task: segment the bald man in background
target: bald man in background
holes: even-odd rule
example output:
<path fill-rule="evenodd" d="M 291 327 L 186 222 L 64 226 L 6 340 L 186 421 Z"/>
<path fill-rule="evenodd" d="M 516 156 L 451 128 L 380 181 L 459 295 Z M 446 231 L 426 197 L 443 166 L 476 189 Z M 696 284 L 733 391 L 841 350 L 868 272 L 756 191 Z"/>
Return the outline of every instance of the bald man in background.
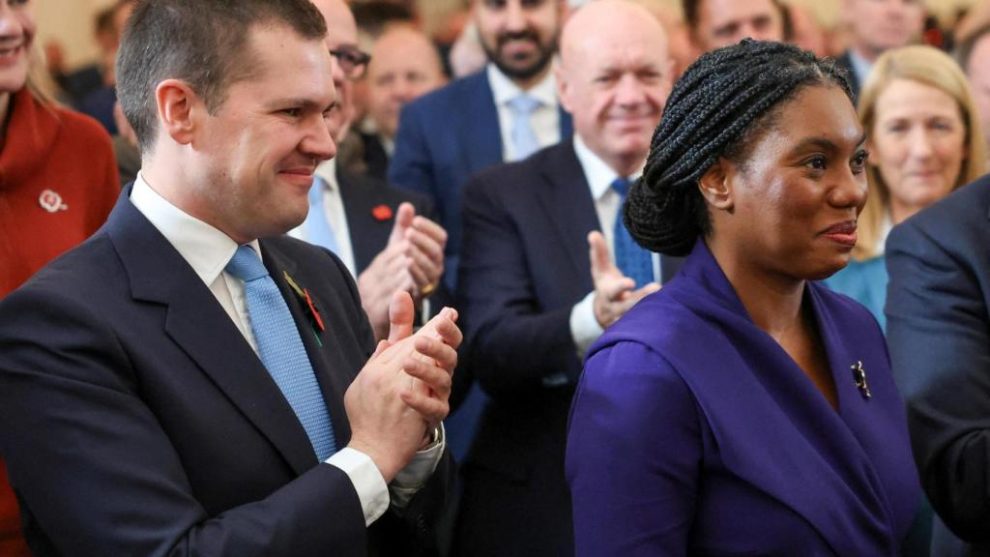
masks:
<path fill-rule="evenodd" d="M 556 75 L 560 101 L 573 118 L 575 135 L 524 160 L 483 171 L 469 181 L 464 193 L 464 238 L 457 304 L 465 317 L 467 353 L 478 381 L 490 397 L 473 444 L 461 471 L 465 483 L 455 541 L 458 556 L 567 555 L 574 553 L 570 495 L 564 477 L 564 447 L 567 417 L 585 350 L 612 321 L 674 273 L 676 265 L 619 239 L 621 224 L 622 185 L 640 174 L 671 85 L 667 40 L 662 26 L 644 8 L 623 0 L 596 0 L 577 10 L 565 26 L 561 41 L 561 62 Z M 626 257 L 614 262 L 611 253 L 621 246 Z"/>
<path fill-rule="evenodd" d="M 367 105 L 366 131 L 360 131 L 366 174 L 379 179 L 385 180 L 389 161 L 394 150 L 394 143 L 400 111 L 406 104 L 446 83 L 446 79 L 438 52 L 428 37 L 410 25 L 391 24 L 374 43 L 366 77 Z"/>

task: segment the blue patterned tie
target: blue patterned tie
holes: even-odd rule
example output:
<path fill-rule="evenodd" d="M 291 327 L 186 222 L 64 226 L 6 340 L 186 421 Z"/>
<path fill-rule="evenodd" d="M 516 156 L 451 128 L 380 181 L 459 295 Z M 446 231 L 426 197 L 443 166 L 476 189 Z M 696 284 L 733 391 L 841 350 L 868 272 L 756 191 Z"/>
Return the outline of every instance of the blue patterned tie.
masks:
<path fill-rule="evenodd" d="M 630 180 L 620 177 L 612 182 L 611 186 L 620 196 L 620 208 L 616 215 L 614 230 L 614 249 L 616 265 L 624 275 L 635 280 L 637 288 L 654 281 L 652 254 L 637 244 L 624 225 L 621 208 L 630 187 Z"/>
<path fill-rule="evenodd" d="M 316 176 L 309 192 L 309 211 L 304 222 L 304 229 L 309 243 L 327 248 L 338 255 L 338 246 L 335 234 L 326 217 L 326 210 L 323 202 L 327 189 L 326 182 L 321 178 Z"/>
<path fill-rule="evenodd" d="M 261 360 L 302 424 L 320 461 L 324 460 L 335 452 L 335 441 L 330 417 L 312 367 L 298 332 L 297 326 L 282 295 L 259 257 L 251 247 L 242 244 L 237 250 L 225 269 L 231 275 L 244 281 L 248 312 Z"/>
<path fill-rule="evenodd" d="M 523 93 L 510 100 L 508 105 L 512 113 L 511 134 L 512 143 L 515 151 L 513 160 L 520 160 L 526 158 L 541 147 L 531 122 L 532 114 L 541 104 L 539 100 Z"/>

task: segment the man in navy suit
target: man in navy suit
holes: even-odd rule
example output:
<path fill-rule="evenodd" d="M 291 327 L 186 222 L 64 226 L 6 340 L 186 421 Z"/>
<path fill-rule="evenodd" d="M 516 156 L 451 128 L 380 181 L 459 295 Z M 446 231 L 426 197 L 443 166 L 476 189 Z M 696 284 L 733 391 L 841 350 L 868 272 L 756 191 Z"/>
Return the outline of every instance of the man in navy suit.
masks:
<path fill-rule="evenodd" d="M 460 245 L 461 190 L 472 174 L 501 162 L 522 159 L 541 147 L 553 144 L 571 135 L 570 118 L 559 110 L 551 65 L 565 11 L 564 0 L 506 0 L 497 2 L 473 0 L 473 19 L 489 62 L 484 70 L 458 80 L 413 102 L 402 110 L 388 175 L 390 183 L 427 194 L 434 202 L 449 237 L 447 248 L 447 283 L 453 285 Z"/>
<path fill-rule="evenodd" d="M 389 167 L 389 183 L 429 195 L 448 235 L 445 253 L 445 282 L 450 291 L 454 291 L 461 243 L 461 194 L 464 184 L 476 172 L 502 162 L 521 159 L 541 147 L 554 144 L 571 136 L 571 119 L 559 108 L 551 65 L 566 7 L 563 0 L 473 0 L 473 19 L 489 62 L 482 71 L 455 81 L 410 103 L 401 112 L 393 157 Z M 474 387 L 459 406 L 461 395 L 455 395 L 456 412 L 448 422 L 451 446 L 456 458 L 461 459 L 471 443 L 478 418 L 485 401 L 481 391 Z M 469 367 L 459 370 L 457 393 L 467 392 L 473 378 Z"/>
<path fill-rule="evenodd" d="M 561 102 L 573 116 L 575 135 L 524 160 L 481 172 L 465 188 L 463 257 L 460 269 L 458 300 L 465 319 L 466 348 L 478 380 L 491 399 L 481 419 L 478 434 L 462 470 L 465 486 L 455 538 L 461 555 L 567 555 L 573 553 L 570 500 L 563 470 L 567 415 L 586 348 L 616 319 L 673 273 L 676 261 L 664 261 L 632 244 L 618 212 L 624 197 L 619 189 L 640 174 L 671 85 L 665 33 L 657 20 L 641 7 L 622 0 L 598 0 L 578 9 L 564 28 L 557 81 Z"/>
<path fill-rule="evenodd" d="M 990 177 L 983 177 L 893 228 L 886 245 L 886 260 L 890 278 L 886 307 L 888 344 L 894 375 L 908 407 L 907 415 L 913 450 L 923 487 L 941 521 L 934 525 L 933 542 L 943 555 L 990 556 L 990 438 L 990 251 L 986 248 L 990 232 Z M 970 547 L 947 549 L 955 544 L 941 529 L 946 526 Z"/>
<path fill-rule="evenodd" d="M 886 50 L 905 46 L 918 39 L 924 27 L 925 5 L 917 0 L 843 0 L 842 14 L 850 31 L 850 46 L 835 61 L 847 71 L 854 98 L 857 98 L 877 58 Z"/>
<path fill-rule="evenodd" d="M 150 0 L 139 3 L 124 35 L 117 67 L 121 104 L 142 148 L 142 169 L 133 187 L 126 189 L 105 226 L 87 242 L 51 264 L 0 304 L 0 445 L 22 507 L 26 537 L 36 555 L 346 555 L 430 553 L 436 541 L 432 523 L 444 502 L 450 467 L 441 430 L 460 334 L 449 309 L 412 335 L 412 302 L 406 293 L 393 298 L 390 336 L 376 347 L 354 283 L 343 264 L 329 252 L 280 235 L 304 219 L 315 166 L 335 153 L 327 122 L 335 98 L 324 20 L 306 0 Z"/>
<path fill-rule="evenodd" d="M 425 195 L 393 187 L 377 179 L 348 172 L 333 158 L 318 165 L 310 197 L 310 207 L 306 222 L 289 232 L 292 236 L 329 249 L 337 255 L 356 278 L 361 299 L 377 339 L 386 338 L 389 326 L 388 306 L 395 291 L 409 291 L 418 305 L 437 289 L 444 267 L 444 249 L 446 234 L 442 227 L 430 220 L 433 215 L 432 205 Z M 360 78 L 367 68 L 366 58 L 361 60 L 356 22 L 349 6 L 342 0 L 315 0 L 314 4 L 323 15 L 328 27 L 328 45 L 333 56 L 333 81 L 339 99 L 329 118 L 331 133 L 336 144 L 340 145 L 351 131 L 355 110 L 353 80 Z M 438 311 L 449 297 L 443 288 L 429 299 L 432 307 Z"/>

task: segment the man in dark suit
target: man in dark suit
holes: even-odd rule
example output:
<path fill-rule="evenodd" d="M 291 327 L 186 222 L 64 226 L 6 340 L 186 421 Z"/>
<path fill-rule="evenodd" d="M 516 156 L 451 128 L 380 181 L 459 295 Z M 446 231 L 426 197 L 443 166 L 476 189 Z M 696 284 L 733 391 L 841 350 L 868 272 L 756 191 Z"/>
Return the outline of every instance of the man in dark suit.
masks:
<path fill-rule="evenodd" d="M 574 116 L 575 136 L 519 162 L 489 169 L 474 177 L 465 189 L 463 250 L 457 299 L 465 318 L 466 348 L 478 380 L 491 399 L 462 472 L 466 483 L 457 528 L 456 546 L 461 555 L 567 555 L 573 553 L 570 500 L 563 472 L 566 422 L 584 351 L 613 321 L 672 274 L 676 261 L 664 261 L 633 244 L 621 221 L 622 186 L 640 175 L 671 84 L 666 38 L 662 27 L 644 8 L 621 0 L 598 0 L 578 9 L 567 23 L 561 40 L 561 63 L 557 78 L 561 102 Z"/>
<path fill-rule="evenodd" d="M 484 70 L 458 80 L 407 105 L 401 114 L 388 176 L 391 184 L 424 193 L 432 200 L 448 237 L 445 253 L 445 283 L 451 292 L 455 287 L 461 239 L 461 190 L 471 175 L 490 166 L 523 158 L 539 148 L 556 143 L 571 136 L 571 119 L 559 108 L 551 65 L 565 9 L 564 0 L 507 0 L 500 2 L 473 0 L 473 19 L 489 62 Z M 448 422 L 451 447 L 456 458 L 461 459 L 471 443 L 478 418 L 486 400 L 475 386 Z M 468 392 L 472 377 L 469 366 L 458 372 L 458 392 Z"/>
<path fill-rule="evenodd" d="M 334 158 L 319 164 L 311 193 L 309 213 L 303 225 L 290 231 L 290 235 L 330 249 L 337 255 L 356 278 L 361 300 L 378 340 L 387 336 L 389 325 L 388 306 L 395 291 L 409 291 L 417 306 L 437 289 L 444 267 L 443 251 L 447 233 L 430 219 L 433 215 L 431 202 L 423 194 L 391 187 L 380 180 L 346 171 Z M 357 28 L 351 9 L 343 0 L 315 0 L 314 4 L 323 15 L 328 27 L 328 44 L 334 60 L 332 77 L 339 101 L 328 118 L 334 142 L 339 145 L 350 135 L 354 113 L 354 81 L 366 70 L 367 64 L 347 59 L 348 53 L 359 52 Z M 442 288 L 430 300 L 433 308 L 439 310 L 449 297 Z"/>
<path fill-rule="evenodd" d="M 427 194 L 434 202 L 449 237 L 447 248 L 447 283 L 453 285 L 460 245 L 461 190 L 472 174 L 501 162 L 521 159 L 541 147 L 553 144 L 571 135 L 570 118 L 559 110 L 551 64 L 565 8 L 563 0 L 508 0 L 501 2 L 473 0 L 473 19 L 489 62 L 484 70 L 453 82 L 413 102 L 402 111 L 395 141 L 395 150 L 388 173 L 390 183 Z"/>
<path fill-rule="evenodd" d="M 888 343 L 894 374 L 908 408 L 908 421 L 915 458 L 922 484 L 942 523 L 936 522 L 933 538 L 937 542 L 945 538 L 939 531 L 943 524 L 972 546 L 952 554 L 947 550 L 937 554 L 990 556 L 990 486 L 985 479 L 990 475 L 990 313 L 990 251 L 986 248 L 990 234 L 990 177 L 984 177 L 893 228 L 885 249 L 890 280 L 886 305 Z"/>
<path fill-rule="evenodd" d="M 325 22 L 307 0 L 261 1 L 151 0 L 139 3 L 122 40 L 117 73 L 122 107 L 140 142 L 143 166 L 136 182 L 124 192 L 105 226 L 86 243 L 60 258 L 0 304 L 0 443 L 22 510 L 27 539 L 37 555 L 348 555 L 429 553 L 435 540 L 431 524 L 444 500 L 449 467 L 440 430 L 460 336 L 448 309 L 412 336 L 412 303 L 407 294 L 394 296 L 390 336 L 376 347 L 354 284 L 340 260 L 328 252 L 280 235 L 303 220 L 315 164 L 335 154 L 325 118 L 335 103 Z"/>
<path fill-rule="evenodd" d="M 923 29 L 925 10 L 924 4 L 917 0 L 843 0 L 842 12 L 844 20 L 850 31 L 850 47 L 836 59 L 837 64 L 845 68 L 848 73 L 854 98 L 858 98 L 859 92 L 866 80 L 876 59 L 886 50 L 905 46 L 918 39 Z"/>

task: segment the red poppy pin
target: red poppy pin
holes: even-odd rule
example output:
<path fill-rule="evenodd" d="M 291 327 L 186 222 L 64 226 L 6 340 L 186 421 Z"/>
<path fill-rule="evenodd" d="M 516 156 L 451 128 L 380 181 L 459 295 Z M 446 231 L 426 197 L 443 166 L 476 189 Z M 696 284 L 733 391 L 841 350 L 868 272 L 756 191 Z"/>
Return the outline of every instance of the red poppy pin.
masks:
<path fill-rule="evenodd" d="M 387 205 L 383 204 L 379 204 L 372 209 L 372 215 L 376 220 L 381 221 L 387 221 L 393 218 L 393 212 L 391 208 Z"/>
<path fill-rule="evenodd" d="M 289 286 L 306 310 L 308 319 L 313 327 L 317 342 L 322 346 L 322 342 L 320 340 L 319 333 L 325 331 L 325 326 L 320 314 L 315 305 L 307 289 L 300 287 L 295 281 L 287 272 L 283 271 L 284 278 Z"/>

